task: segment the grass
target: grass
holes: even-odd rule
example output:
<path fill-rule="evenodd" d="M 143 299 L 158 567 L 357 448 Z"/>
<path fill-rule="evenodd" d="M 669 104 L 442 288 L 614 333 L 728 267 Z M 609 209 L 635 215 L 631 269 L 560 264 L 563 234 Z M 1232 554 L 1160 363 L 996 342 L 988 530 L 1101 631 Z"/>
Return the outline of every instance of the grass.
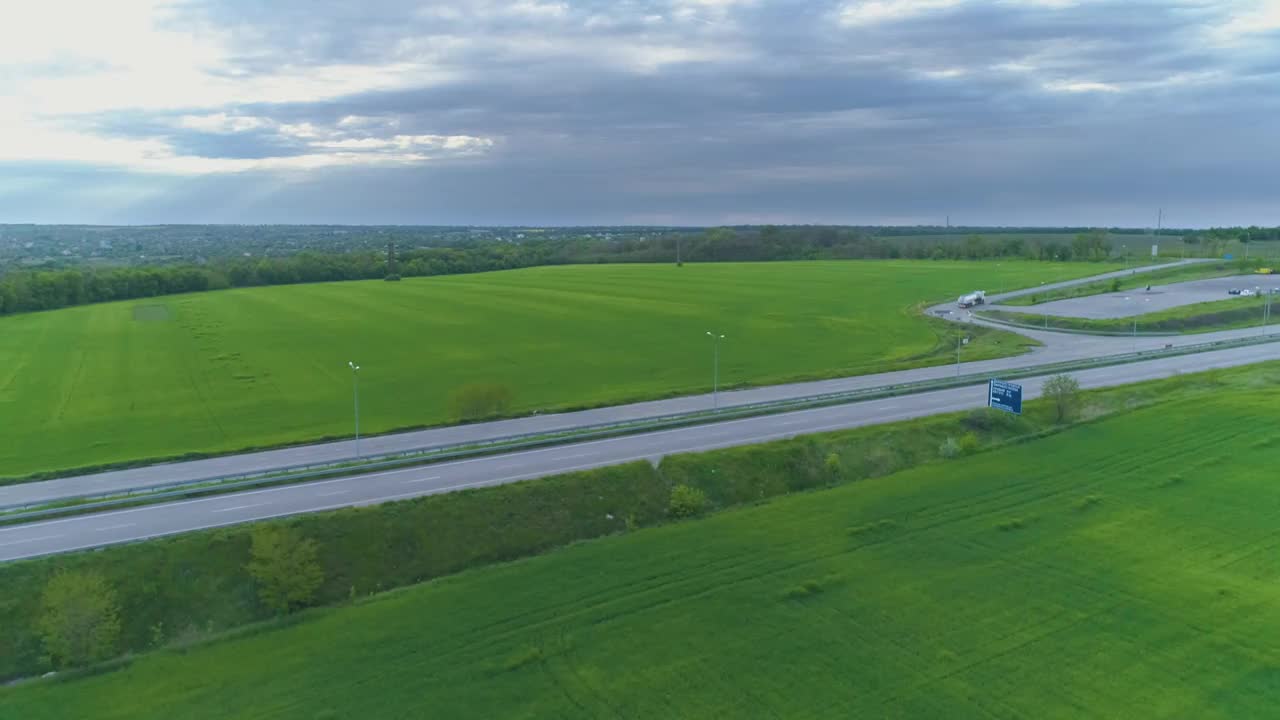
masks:
<path fill-rule="evenodd" d="M 146 655 L 109 674 L 0 690 L 0 718 L 277 718 L 437 716 L 454 718 L 729 717 L 1037 717 L 1266 717 L 1280 698 L 1280 651 L 1272 640 L 1280 626 L 1280 541 L 1274 525 L 1280 502 L 1273 480 L 1280 444 L 1271 443 L 1274 386 L 1173 401 L 1083 425 L 1045 439 L 908 470 L 883 479 L 795 495 L 701 520 L 615 536 L 532 559 L 476 570 L 207 645 Z"/>
<path fill-rule="evenodd" d="M 1039 314 L 993 310 L 981 311 L 980 316 L 1038 327 L 1078 330 L 1091 332 L 1124 333 L 1132 331 L 1136 319 L 1138 333 L 1174 333 L 1191 334 L 1260 326 L 1263 321 L 1265 297 L 1232 297 L 1227 299 L 1187 305 L 1132 317 L 1099 319 L 1046 316 Z"/>
<path fill-rule="evenodd" d="M 1228 276 L 1253 272 L 1258 263 L 1249 264 L 1233 261 L 1222 261 L 1214 263 L 1200 263 L 1149 271 L 1131 276 L 1054 289 L 1001 301 L 1000 305 L 1013 306 L 1030 306 L 1058 300 L 1102 294 L 1146 287 L 1151 284 L 1165 284 Z"/>
<path fill-rule="evenodd" d="M 7 440 L 0 444 L 0 478 L 296 443 L 352 433 L 352 378 L 347 361 L 360 362 L 361 429 L 365 434 L 448 423 L 449 397 L 461 386 L 478 381 L 506 384 L 515 392 L 510 414 L 590 406 L 710 390 L 712 357 L 706 330 L 722 332 L 720 379 L 723 387 L 864 373 L 954 361 L 954 342 L 941 321 L 919 317 L 919 302 L 947 298 L 977 287 L 990 291 L 1090 275 L 1098 265 L 1057 263 L 888 261 L 725 264 L 566 266 L 461 276 L 243 289 L 97 305 L 0 319 L 0 422 Z M 981 333 L 964 351 L 968 360 L 1016 353 L 1023 341 L 1005 332 Z"/>

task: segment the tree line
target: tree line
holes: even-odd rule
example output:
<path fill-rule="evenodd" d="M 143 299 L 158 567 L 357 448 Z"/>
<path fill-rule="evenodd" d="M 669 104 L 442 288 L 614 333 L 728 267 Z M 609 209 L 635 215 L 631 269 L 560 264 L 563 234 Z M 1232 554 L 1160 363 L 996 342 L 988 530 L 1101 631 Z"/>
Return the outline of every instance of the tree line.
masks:
<path fill-rule="evenodd" d="M 125 267 L 11 271 L 0 275 L 0 315 L 55 309 L 85 304 L 240 287 L 459 274 L 572 263 L 772 261 L 834 259 L 962 259 L 1019 258 L 1044 261 L 1105 260 L 1113 250 L 1107 230 L 1093 230 L 1053 239 L 1030 239 L 1007 234 L 915 239 L 876 236 L 865 229 L 827 226 L 766 226 L 746 228 L 715 228 L 647 237 L 632 235 L 613 239 L 585 236 L 520 241 L 483 240 L 442 247 L 400 247 L 393 252 L 364 249 L 330 253 L 307 251 L 280 257 L 243 257 L 214 259 L 202 263 L 148 267 Z"/>

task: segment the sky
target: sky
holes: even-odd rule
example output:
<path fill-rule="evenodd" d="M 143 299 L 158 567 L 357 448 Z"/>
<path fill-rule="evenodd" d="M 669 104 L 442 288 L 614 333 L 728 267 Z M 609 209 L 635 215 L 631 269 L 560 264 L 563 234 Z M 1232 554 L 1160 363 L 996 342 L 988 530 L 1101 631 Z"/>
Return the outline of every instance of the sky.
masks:
<path fill-rule="evenodd" d="M 287 223 L 499 225 L 922 224 L 1152 226 L 1162 207 L 1166 226 L 1280 225 L 1280 0 L 507 0 L 270 0 L 0 0 L 0 223 Z"/>

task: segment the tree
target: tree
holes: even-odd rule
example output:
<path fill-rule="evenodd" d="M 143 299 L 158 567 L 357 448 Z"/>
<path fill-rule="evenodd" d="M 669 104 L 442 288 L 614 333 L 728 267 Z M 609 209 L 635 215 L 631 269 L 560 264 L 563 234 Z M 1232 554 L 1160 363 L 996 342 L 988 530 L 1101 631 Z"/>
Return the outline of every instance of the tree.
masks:
<path fill-rule="evenodd" d="M 60 571 L 51 579 L 42 596 L 41 611 L 37 625 L 47 653 L 56 666 L 79 666 L 111 657 L 116 651 L 121 626 L 116 595 L 109 582 L 100 573 Z"/>
<path fill-rule="evenodd" d="M 506 411 L 510 406 L 513 394 L 508 386 L 498 383 L 472 383 L 459 388 L 450 399 L 450 413 L 455 420 L 473 420 L 498 415 Z"/>
<path fill-rule="evenodd" d="M 264 604 L 279 613 L 286 613 L 311 601 L 323 581 L 323 571 L 318 560 L 318 547 L 315 541 L 304 537 L 294 528 L 287 526 L 262 526 L 255 529 L 252 534 L 251 558 L 247 569 L 258 585 L 259 596 Z"/>
<path fill-rule="evenodd" d="M 1076 379 L 1066 374 L 1055 376 L 1046 381 L 1043 392 L 1044 396 L 1052 402 L 1055 410 L 1056 421 L 1060 423 L 1072 419 L 1078 407 L 1080 392 L 1080 385 Z"/>

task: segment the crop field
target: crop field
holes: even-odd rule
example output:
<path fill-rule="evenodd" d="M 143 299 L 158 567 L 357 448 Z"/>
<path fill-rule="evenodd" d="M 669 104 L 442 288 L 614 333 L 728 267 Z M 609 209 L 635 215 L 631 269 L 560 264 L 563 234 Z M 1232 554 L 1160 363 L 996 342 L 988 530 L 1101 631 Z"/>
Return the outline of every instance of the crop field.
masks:
<path fill-rule="evenodd" d="M 211 645 L 142 656 L 123 669 L 80 679 L 0 690 L 0 718 L 274 718 L 403 717 L 496 718 L 738 717 L 1039 718 L 1122 717 L 1232 718 L 1269 716 L 1280 699 L 1280 602 L 1280 539 L 1275 526 L 1280 500 L 1274 479 L 1280 453 L 1270 392 L 1232 392 L 1164 404 L 1088 424 L 1045 439 L 683 523 L 581 544 L 537 558 L 475 570 Z"/>
<path fill-rule="evenodd" d="M 1093 274 L 1096 265 L 1016 262 L 961 263 L 901 262 L 564 266 L 465 276 L 242 289 L 88 306 L 0 319 L 0 428 L 0 477 L 152 458 L 260 447 L 353 433 L 351 360 L 360 364 L 361 427 L 364 433 L 447 423 L 451 395 L 468 383 L 498 383 L 512 390 L 511 414 L 709 391 L 712 377 L 712 349 L 706 330 L 724 332 L 720 370 L 722 385 L 739 385 L 872 372 L 953 360 L 950 342 L 939 338 L 940 324 L 914 312 L 919 301 L 945 299 L 979 287 L 990 292 Z M 1020 352 L 1019 341 L 1009 334 L 989 333 L 965 350 L 968 360 Z"/>

